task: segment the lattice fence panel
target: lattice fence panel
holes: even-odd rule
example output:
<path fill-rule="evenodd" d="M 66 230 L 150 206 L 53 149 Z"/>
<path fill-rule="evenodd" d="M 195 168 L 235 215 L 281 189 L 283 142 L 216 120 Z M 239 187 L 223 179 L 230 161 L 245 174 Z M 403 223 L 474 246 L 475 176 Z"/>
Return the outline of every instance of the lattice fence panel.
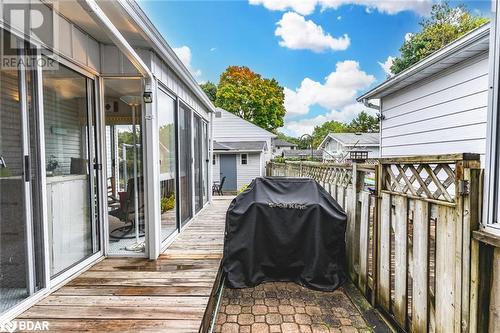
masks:
<path fill-rule="evenodd" d="M 456 194 L 456 169 L 454 163 L 446 164 L 387 164 L 382 167 L 385 175 L 385 180 L 384 189 L 392 192 L 410 195 L 414 197 L 418 197 L 454 203 Z"/>

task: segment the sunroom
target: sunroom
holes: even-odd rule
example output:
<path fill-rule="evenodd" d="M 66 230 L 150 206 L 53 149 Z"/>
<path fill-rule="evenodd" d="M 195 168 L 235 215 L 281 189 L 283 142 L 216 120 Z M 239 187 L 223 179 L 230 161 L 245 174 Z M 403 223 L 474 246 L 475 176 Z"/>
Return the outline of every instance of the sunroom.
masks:
<path fill-rule="evenodd" d="M 213 106 L 189 72 L 135 2 L 87 1 L 28 2 L 3 3 L 1 23 L 2 57 L 0 82 L 0 318 L 12 318 L 56 287 L 104 256 L 144 257 L 155 259 L 210 200 L 209 184 L 211 116 Z"/>

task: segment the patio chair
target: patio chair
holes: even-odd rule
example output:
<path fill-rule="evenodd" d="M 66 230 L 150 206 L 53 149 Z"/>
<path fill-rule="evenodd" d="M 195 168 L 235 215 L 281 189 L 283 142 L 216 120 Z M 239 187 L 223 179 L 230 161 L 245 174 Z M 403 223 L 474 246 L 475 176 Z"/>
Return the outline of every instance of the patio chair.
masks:
<path fill-rule="evenodd" d="M 225 175 L 221 180 L 219 184 L 219 182 L 214 182 L 212 189 L 212 193 L 214 194 L 216 193 L 219 195 L 224 195 L 223 192 L 223 187 L 226 177 Z"/>
<path fill-rule="evenodd" d="M 128 180 L 127 187 L 127 193 L 124 205 L 123 205 L 116 209 L 109 212 L 109 215 L 113 216 L 121 220 L 126 225 L 113 229 L 110 233 L 110 238 L 119 239 L 131 239 L 135 238 L 134 229 L 135 231 L 135 202 L 134 179 L 132 178 Z M 139 219 L 139 227 L 140 236 L 144 236 L 144 203 L 142 199 L 144 191 L 143 177 L 138 177 L 137 181 L 138 183 L 138 193 L 139 205 L 138 209 Z"/>

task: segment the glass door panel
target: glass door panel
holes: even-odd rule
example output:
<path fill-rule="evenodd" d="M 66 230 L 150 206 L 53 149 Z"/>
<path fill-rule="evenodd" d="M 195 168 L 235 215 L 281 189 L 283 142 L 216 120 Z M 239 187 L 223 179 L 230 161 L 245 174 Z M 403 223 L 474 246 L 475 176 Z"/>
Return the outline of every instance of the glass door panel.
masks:
<path fill-rule="evenodd" d="M 202 139 L 203 155 L 202 159 L 203 171 L 203 203 L 204 205 L 207 201 L 208 203 L 209 180 L 208 176 L 209 164 L 208 164 L 210 161 L 209 157 L 208 138 L 208 125 L 206 122 L 202 122 Z"/>
<path fill-rule="evenodd" d="M 45 70 L 43 74 L 44 118 L 46 172 L 50 259 L 50 276 L 56 276 L 96 252 L 96 226 L 94 213 L 95 205 L 95 199 L 92 195 L 94 159 L 92 145 L 94 137 L 91 127 L 92 121 L 92 105 L 89 99 L 89 89 L 93 90 L 93 82 L 82 75 L 60 64 L 57 69 Z"/>
<path fill-rule="evenodd" d="M 128 256 L 132 253 L 144 253 L 145 247 L 145 220 L 143 162 L 143 153 L 142 144 L 143 140 L 142 113 L 142 87 L 141 80 L 137 78 L 104 79 L 105 120 L 107 161 L 107 183 L 108 203 L 107 207 L 108 221 L 108 254 L 122 256 Z"/>
<path fill-rule="evenodd" d="M 19 70 L 0 68 L 0 314 L 8 310 L 43 287 L 45 282 L 43 278 L 43 253 L 41 237 L 41 223 L 39 197 L 40 180 L 38 169 L 38 149 L 36 113 L 33 104 L 32 84 L 33 80 L 31 72 L 21 67 Z M 6 32 L 2 30 L 4 42 L 10 42 L 12 37 Z M 18 45 L 22 45 L 18 40 L 12 39 Z"/>
<path fill-rule="evenodd" d="M 193 136 L 194 146 L 194 182 L 195 204 L 195 211 L 197 212 L 201 209 L 203 205 L 202 170 L 202 162 L 203 158 L 202 153 L 203 148 L 202 145 L 202 127 L 201 129 L 202 122 L 200 116 L 194 115 L 194 132 Z"/>
<path fill-rule="evenodd" d="M 191 111 L 183 107 L 179 108 L 179 143 L 180 149 L 179 160 L 179 173 L 180 203 L 180 216 L 182 224 L 185 224 L 192 216 L 192 209 L 193 205 L 192 198 L 192 153 L 191 116 Z"/>
<path fill-rule="evenodd" d="M 166 240 L 171 234 L 177 230 L 176 205 L 176 146 L 175 142 L 176 134 L 175 109 L 176 101 L 160 89 L 158 92 L 158 111 L 159 133 L 160 180 L 161 220 L 161 241 Z"/>

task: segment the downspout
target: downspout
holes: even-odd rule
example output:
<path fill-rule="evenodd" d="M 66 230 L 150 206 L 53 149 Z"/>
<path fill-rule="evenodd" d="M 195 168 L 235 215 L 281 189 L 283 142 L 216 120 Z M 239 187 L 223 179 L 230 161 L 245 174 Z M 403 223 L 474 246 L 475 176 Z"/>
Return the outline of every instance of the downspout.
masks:
<path fill-rule="evenodd" d="M 369 102 L 369 100 L 365 98 L 365 99 L 362 100 L 363 105 L 368 108 L 374 109 L 380 111 L 380 106 L 378 105 L 373 104 Z"/>
<path fill-rule="evenodd" d="M 143 77 L 145 85 L 144 90 L 145 96 L 147 92 L 153 99 L 152 103 L 143 103 L 144 107 L 145 131 L 147 137 L 152 138 L 151 142 L 145 141 L 145 155 L 147 161 L 159 161 L 158 150 L 154 148 L 154 142 L 158 142 L 157 137 L 157 117 L 154 116 L 156 108 L 152 106 L 156 104 L 155 80 L 152 72 L 125 38 L 114 25 L 98 5 L 95 0 L 77 0 L 80 5 L 92 18 L 126 57 Z M 159 180 L 159 165 L 156 163 L 145 163 L 145 204 L 147 207 L 147 217 L 146 230 L 148 237 L 148 253 L 150 259 L 155 259 L 159 256 L 160 248 L 159 223 L 155 223 L 160 219 L 159 211 L 160 213 L 159 191 L 156 180 Z"/>
<path fill-rule="evenodd" d="M 379 121 L 379 157 L 382 157 L 382 122 L 385 118 L 384 114 L 383 116 L 381 109 L 382 111 L 381 105 L 377 105 L 370 103 L 368 99 L 364 98 L 362 101 L 363 105 L 367 107 L 367 108 L 371 108 L 376 110 L 380 112 L 376 115 Z M 380 104 L 382 104 L 382 99 L 380 99 Z"/>

